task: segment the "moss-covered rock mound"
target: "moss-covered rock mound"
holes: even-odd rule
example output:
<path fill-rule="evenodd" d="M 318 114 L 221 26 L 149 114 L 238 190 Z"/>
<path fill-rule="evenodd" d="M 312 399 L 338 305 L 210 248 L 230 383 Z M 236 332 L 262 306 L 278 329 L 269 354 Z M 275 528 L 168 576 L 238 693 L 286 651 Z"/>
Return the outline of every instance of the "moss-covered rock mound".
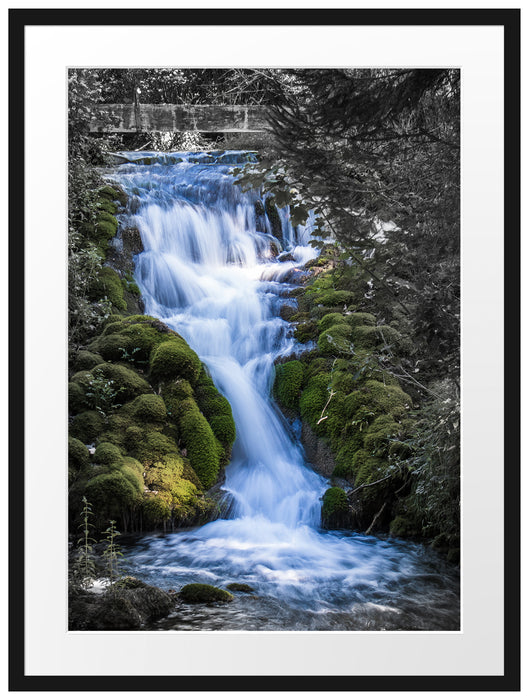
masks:
<path fill-rule="evenodd" d="M 184 602 L 191 603 L 215 603 L 219 602 L 224 603 L 233 601 L 233 595 L 227 591 L 207 584 L 193 583 L 184 586 L 179 592 L 179 596 Z"/>
<path fill-rule="evenodd" d="M 71 518 L 73 524 L 81 509 L 81 500 L 84 494 L 92 506 L 97 527 L 114 518 L 122 531 L 189 524 L 207 519 L 215 512 L 215 504 L 203 494 L 219 477 L 222 467 L 228 462 L 235 437 L 235 427 L 229 403 L 217 390 L 197 356 L 179 335 L 152 316 L 110 317 L 101 333 L 92 340 L 87 350 L 80 349 L 74 356 L 69 387 L 70 429 L 69 469 Z"/>

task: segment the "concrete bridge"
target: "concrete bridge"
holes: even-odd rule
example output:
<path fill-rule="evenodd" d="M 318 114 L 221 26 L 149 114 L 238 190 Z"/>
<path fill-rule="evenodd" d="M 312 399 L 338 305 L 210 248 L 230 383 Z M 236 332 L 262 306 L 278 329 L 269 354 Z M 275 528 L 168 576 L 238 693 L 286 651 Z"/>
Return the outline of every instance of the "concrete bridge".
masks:
<path fill-rule="evenodd" d="M 209 133 L 260 135 L 264 136 L 268 128 L 266 117 L 266 107 L 255 105 L 231 105 L 147 104 L 131 103 L 127 104 L 100 104 L 97 109 L 97 116 L 90 122 L 90 132 L 95 133 L 173 132 L 199 131 Z"/>

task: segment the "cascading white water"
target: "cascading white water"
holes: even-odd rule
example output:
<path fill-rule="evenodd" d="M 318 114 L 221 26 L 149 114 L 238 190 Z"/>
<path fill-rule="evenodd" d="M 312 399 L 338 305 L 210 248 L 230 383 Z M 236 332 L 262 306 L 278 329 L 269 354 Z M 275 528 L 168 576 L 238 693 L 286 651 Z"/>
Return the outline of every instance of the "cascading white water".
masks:
<path fill-rule="evenodd" d="M 142 567 L 145 578 L 173 587 L 196 580 L 221 585 L 233 580 L 249 583 L 261 593 L 313 610 L 340 609 L 365 600 L 364 593 L 376 584 L 376 597 L 391 589 L 399 578 L 414 571 L 419 556 L 412 545 L 403 549 L 372 538 L 320 531 L 320 500 L 327 482 L 304 464 L 303 452 L 269 398 L 275 360 L 299 350 L 288 325 L 278 314 L 297 272 L 315 253 L 308 243 L 312 226 L 292 228 L 286 210 L 281 212 L 281 241 L 272 235 L 277 232 L 263 212 L 256 213 L 257 193 L 240 191 L 230 171 L 235 163 L 246 161 L 249 155 L 242 152 L 155 154 L 123 154 L 137 162 L 118 167 L 112 177 L 129 193 L 129 211 L 123 224 L 139 228 L 145 250 L 137 257 L 135 275 L 145 301 L 145 313 L 159 318 L 183 336 L 207 366 L 216 385 L 232 404 L 237 436 L 223 488 L 231 501 L 230 518 L 215 521 L 193 531 L 149 539 L 131 553 L 135 569 Z M 283 246 L 287 255 L 277 255 Z"/>

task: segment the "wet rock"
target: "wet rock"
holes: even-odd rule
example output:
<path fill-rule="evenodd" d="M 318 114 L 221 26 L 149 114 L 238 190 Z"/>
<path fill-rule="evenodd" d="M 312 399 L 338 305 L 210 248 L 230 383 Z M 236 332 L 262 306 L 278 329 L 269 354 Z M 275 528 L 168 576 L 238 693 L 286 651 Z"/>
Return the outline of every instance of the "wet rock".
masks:
<path fill-rule="evenodd" d="M 303 420 L 301 434 L 301 440 L 308 460 L 317 472 L 326 477 L 330 477 L 334 471 L 335 465 L 334 457 L 330 448 L 322 439 L 315 435 L 309 424 Z"/>
<path fill-rule="evenodd" d="M 207 584 L 202 584 L 196 583 L 186 585 L 180 590 L 179 595 L 184 602 L 191 603 L 203 603 L 226 602 L 231 602 L 233 599 L 233 595 L 227 591 Z"/>
<path fill-rule="evenodd" d="M 69 604 L 69 630 L 139 630 L 147 623 L 167 616 L 174 606 L 174 600 L 172 596 L 161 589 L 150 586 L 136 579 L 124 579 L 125 583 L 119 582 L 110 587 L 102 594 L 98 594 L 79 588 L 70 589 Z"/>
<path fill-rule="evenodd" d="M 227 585 L 226 588 L 231 591 L 246 593 L 250 593 L 254 592 L 254 588 L 247 584 L 234 582 Z"/>
<path fill-rule="evenodd" d="M 285 304 L 281 306 L 279 314 L 282 319 L 286 321 L 291 321 L 292 316 L 296 314 L 297 310 L 295 307 L 289 304 Z"/>

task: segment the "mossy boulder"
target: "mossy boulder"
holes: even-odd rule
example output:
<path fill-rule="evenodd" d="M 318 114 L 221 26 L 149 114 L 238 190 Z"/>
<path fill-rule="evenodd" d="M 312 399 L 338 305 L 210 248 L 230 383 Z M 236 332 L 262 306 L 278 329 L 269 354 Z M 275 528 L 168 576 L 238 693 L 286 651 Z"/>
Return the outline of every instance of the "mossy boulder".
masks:
<path fill-rule="evenodd" d="M 103 430 L 104 426 L 103 420 L 100 414 L 96 411 L 84 411 L 74 417 L 70 427 L 70 432 L 71 436 L 77 438 L 84 444 L 88 444 L 94 441 Z"/>
<path fill-rule="evenodd" d="M 355 344 L 362 348 L 371 349 L 385 345 L 394 347 L 397 351 L 399 348 L 400 334 L 393 328 L 387 325 L 373 326 L 359 325 L 353 328 L 353 340 Z"/>
<path fill-rule="evenodd" d="M 70 382 L 68 385 L 68 406 L 70 414 L 77 414 L 89 408 L 84 389 L 76 382 Z"/>
<path fill-rule="evenodd" d="M 282 364 L 276 365 L 275 370 L 274 393 L 279 402 L 286 408 L 296 409 L 299 405 L 299 401 L 304 375 L 304 365 L 298 360 L 293 360 Z"/>
<path fill-rule="evenodd" d="M 319 351 L 324 355 L 336 355 L 342 353 L 350 353 L 352 345 L 351 342 L 352 331 L 349 325 L 345 323 L 341 323 L 332 326 L 320 333 L 317 343 Z"/>
<path fill-rule="evenodd" d="M 347 497 L 345 492 L 342 488 L 336 487 L 332 487 L 327 489 L 323 497 L 321 514 L 323 527 L 338 527 L 343 526 L 348 522 L 350 509 Z"/>
<path fill-rule="evenodd" d="M 417 534 L 416 529 L 412 522 L 409 519 L 402 515 L 397 515 L 391 522 L 389 527 L 390 535 L 394 537 L 412 537 Z"/>
<path fill-rule="evenodd" d="M 209 423 L 216 438 L 222 443 L 228 445 L 232 445 L 236 437 L 236 430 L 234 421 L 232 417 L 228 415 L 217 415 L 210 418 Z"/>
<path fill-rule="evenodd" d="M 163 497 L 157 495 L 146 497 L 142 504 L 142 511 L 144 523 L 148 527 L 155 528 L 170 520 L 172 512 L 171 508 L 167 502 Z"/>
<path fill-rule="evenodd" d="M 128 367 L 118 364 L 103 363 L 92 370 L 93 377 L 101 377 L 113 382 L 113 386 L 116 392 L 115 398 L 117 402 L 124 403 L 130 401 L 139 395 L 152 393 L 152 389 L 148 382 L 136 372 Z"/>
<path fill-rule="evenodd" d="M 133 418 L 138 422 L 155 423 L 163 423 L 167 417 L 167 413 L 165 403 L 162 397 L 155 394 L 143 394 L 135 399 L 130 405 L 130 411 Z"/>
<path fill-rule="evenodd" d="M 100 271 L 97 277 L 90 286 L 89 293 L 89 298 L 95 301 L 97 301 L 106 297 L 114 307 L 120 310 L 126 310 L 126 304 L 123 297 L 123 288 L 119 275 L 112 268 L 105 266 Z"/>
<path fill-rule="evenodd" d="M 99 342 L 103 346 L 110 346 L 109 341 L 104 341 L 103 337 L 115 335 L 121 338 L 121 347 L 126 348 L 128 360 L 135 363 L 147 363 L 154 348 L 171 338 L 180 339 L 178 335 L 152 317 L 132 316 L 107 325 Z"/>
<path fill-rule="evenodd" d="M 118 362 L 123 360 L 130 355 L 133 349 L 132 345 L 127 337 L 120 333 L 109 333 L 100 336 L 90 344 L 90 348 L 95 351 L 105 360 L 111 362 Z"/>
<path fill-rule="evenodd" d="M 75 470 L 81 470 L 88 466 L 90 462 L 88 449 L 81 441 L 72 437 L 68 437 L 68 465 Z"/>
<path fill-rule="evenodd" d="M 116 203 L 108 199 L 101 199 L 98 203 L 97 207 L 99 211 L 104 211 L 112 215 L 116 214 L 118 210 Z"/>
<path fill-rule="evenodd" d="M 135 458 L 145 466 L 149 466 L 158 461 L 167 454 L 178 454 L 178 448 L 175 442 L 169 437 L 155 430 L 148 430 L 146 431 L 139 427 L 133 426 L 127 430 L 126 437 L 129 448 Z"/>
<path fill-rule="evenodd" d="M 365 449 L 377 456 L 388 456 L 391 441 L 401 436 L 402 430 L 402 425 L 396 422 L 391 415 L 382 415 L 377 417 L 365 432 L 364 443 Z"/>
<path fill-rule="evenodd" d="M 95 463 L 109 466 L 112 465 L 120 466 L 123 462 L 121 450 L 117 446 L 107 442 L 100 442 L 97 446 L 93 458 Z"/>
<path fill-rule="evenodd" d="M 333 326 L 337 325 L 341 325 L 345 323 L 346 318 L 343 313 L 334 312 L 332 313 L 326 314 L 317 322 L 317 326 L 320 332 L 326 331 Z"/>
<path fill-rule="evenodd" d="M 150 366 L 150 370 L 151 380 L 155 382 L 163 382 L 181 378 L 188 380 L 192 386 L 197 380 L 200 374 L 201 368 L 201 364 L 200 360 L 196 354 L 187 344 L 183 339 L 176 338 L 162 343 L 153 351 Z"/>
<path fill-rule="evenodd" d="M 76 372 L 84 370 L 90 370 L 97 365 L 103 363 L 103 357 L 97 353 L 91 352 L 87 350 L 81 350 L 75 355 L 71 365 L 71 369 Z"/>
<path fill-rule="evenodd" d="M 234 582 L 226 585 L 226 589 L 230 591 L 245 593 L 250 593 L 254 592 L 254 588 L 248 584 L 242 583 Z"/>
<path fill-rule="evenodd" d="M 187 603 L 211 603 L 220 602 L 224 603 L 233 601 L 234 596 L 230 593 L 222 589 L 206 584 L 194 583 L 185 585 L 179 592 L 179 595 L 182 600 Z"/>
<path fill-rule="evenodd" d="M 343 442 L 338 448 L 336 452 L 335 465 L 333 475 L 347 479 L 354 476 L 353 461 L 356 453 L 363 448 L 363 434 L 357 430 Z"/>
<path fill-rule="evenodd" d="M 325 427 L 322 423 L 318 424 L 323 409 L 329 397 L 331 382 L 331 377 L 330 373 L 323 373 L 312 377 L 308 382 L 300 397 L 300 409 L 301 417 L 308 422 L 311 427 L 316 433 L 320 435 L 325 431 Z"/>
<path fill-rule="evenodd" d="M 325 307 L 346 307 L 354 303 L 355 299 L 354 293 L 346 290 L 338 290 L 328 289 L 319 293 L 315 298 L 316 303 Z"/>
<path fill-rule="evenodd" d="M 88 481 L 85 489 L 87 500 L 92 504 L 94 512 L 100 520 L 114 519 L 118 519 L 123 511 L 129 509 L 138 503 L 141 493 L 141 489 L 134 487 L 121 471 L 114 470 L 110 472 L 97 475 Z"/>
<path fill-rule="evenodd" d="M 366 327 L 372 327 L 376 325 L 376 317 L 372 314 L 364 312 L 352 312 L 354 313 L 349 313 L 344 316 L 345 321 L 352 327 L 355 328 L 359 326 Z"/>
<path fill-rule="evenodd" d="M 106 199 L 110 201 L 118 201 L 121 206 L 125 206 L 127 203 L 127 196 L 120 186 L 116 185 L 110 186 L 111 185 L 106 185 L 98 190 L 98 196 L 102 199 Z"/>
<path fill-rule="evenodd" d="M 318 336 L 318 329 L 315 321 L 310 320 L 297 323 L 293 334 L 295 339 L 300 343 L 304 344 L 316 339 Z"/>
<path fill-rule="evenodd" d="M 186 399 L 179 421 L 180 432 L 192 467 L 198 476 L 205 489 L 210 488 L 215 482 L 218 475 L 220 464 L 220 456 L 216 439 L 211 427 L 192 399 Z"/>
<path fill-rule="evenodd" d="M 355 486 L 365 485 L 384 477 L 387 471 L 388 463 L 381 458 L 372 455 L 364 449 L 356 452 L 353 458 L 352 466 L 355 477 Z M 365 493 L 370 494 L 374 493 L 369 488 Z"/>

